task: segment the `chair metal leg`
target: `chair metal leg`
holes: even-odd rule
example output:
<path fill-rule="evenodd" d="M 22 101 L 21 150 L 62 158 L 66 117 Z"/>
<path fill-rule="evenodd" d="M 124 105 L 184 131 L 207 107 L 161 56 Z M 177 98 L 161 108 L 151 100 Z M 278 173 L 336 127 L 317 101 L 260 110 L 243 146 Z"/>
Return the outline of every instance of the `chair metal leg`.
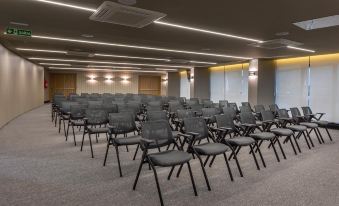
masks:
<path fill-rule="evenodd" d="M 143 153 L 139 167 L 137 173 L 133 186 L 133 190 L 137 189 L 136 188 L 137 183 L 139 178 L 142 167 L 144 163 L 145 157 L 145 153 Z"/>
<path fill-rule="evenodd" d="M 215 154 L 210 162 L 209 167 L 211 168 L 213 164 L 216 157 L 216 156 Z"/>
<path fill-rule="evenodd" d="M 301 152 L 301 150 L 298 142 L 294 134 L 292 136 L 294 140 L 296 145 L 299 152 L 300 154 Z"/>
<path fill-rule="evenodd" d="M 83 149 L 84 139 L 86 133 L 86 129 L 84 129 L 83 136 L 82 137 L 82 141 L 80 151 L 84 150 Z"/>
<path fill-rule="evenodd" d="M 118 163 L 120 177 L 122 177 L 122 173 L 121 169 L 120 160 L 118 146 L 115 146 L 116 152 Z"/>
<path fill-rule="evenodd" d="M 319 129 L 319 128 L 314 129 L 317 131 L 322 142 L 322 143 L 326 143 L 325 142 L 321 133 Z"/>
<path fill-rule="evenodd" d="M 93 151 L 91 138 L 91 134 L 89 132 L 88 134 L 90 145 L 91 153 L 91 157 L 94 158 Z"/>
<path fill-rule="evenodd" d="M 257 141 L 255 141 L 255 145 L 257 146 L 257 150 L 261 159 L 263 165 L 266 169 L 266 164 L 264 160 L 263 156 L 261 152 L 260 145 L 259 146 Z"/>
<path fill-rule="evenodd" d="M 206 165 L 210 157 L 210 155 L 208 155 L 205 160 L 204 165 L 205 168 L 206 166 Z"/>
<path fill-rule="evenodd" d="M 74 142 L 75 147 L 76 145 L 76 141 L 74 129 L 74 125 L 72 125 L 72 130 Z"/>
<path fill-rule="evenodd" d="M 69 132 L 70 122 L 69 120 L 68 123 L 68 127 L 67 125 L 66 136 L 65 134 L 66 138 L 66 142 L 67 141 Z"/>
<path fill-rule="evenodd" d="M 278 162 L 280 162 L 280 160 L 275 147 L 274 144 L 274 143 L 272 139 L 270 141 L 272 145 L 272 147 L 273 149 Z"/>
<path fill-rule="evenodd" d="M 306 133 L 308 138 L 310 142 L 312 147 L 314 147 L 313 141 L 312 140 L 310 136 L 310 134 L 306 129 Z"/>
<path fill-rule="evenodd" d="M 234 181 L 233 175 L 229 165 L 228 159 L 226 153 L 227 152 L 223 153 L 223 154 L 226 164 L 228 171 L 231 181 Z"/>
<path fill-rule="evenodd" d="M 170 180 L 172 174 L 175 168 L 175 166 L 172 166 L 172 167 L 168 176 L 167 179 Z"/>
<path fill-rule="evenodd" d="M 198 158 L 202 169 L 203 173 L 207 186 L 208 190 L 211 191 L 211 189 L 207 175 L 205 169 L 201 158 L 200 155 L 196 154 L 196 155 Z"/>
<path fill-rule="evenodd" d="M 260 170 L 260 168 L 255 154 L 253 149 L 252 145 L 250 145 L 250 149 L 255 162 L 257 169 Z"/>
<path fill-rule="evenodd" d="M 318 140 L 319 144 L 322 144 L 323 143 L 317 132 L 317 128 L 315 128 L 310 131 L 310 134 L 312 130 L 313 130 Z"/>
<path fill-rule="evenodd" d="M 108 153 L 109 149 L 110 141 L 108 141 L 107 144 L 105 156 L 103 166 L 107 165 L 106 164 Z"/>
<path fill-rule="evenodd" d="M 330 140 L 331 141 L 333 141 L 331 134 L 330 134 L 328 129 L 325 125 L 325 129 L 327 133 Z"/>
<path fill-rule="evenodd" d="M 276 137 L 278 144 L 278 145 L 280 149 L 284 159 L 286 159 L 286 156 L 284 151 L 280 142 L 279 137 Z"/>
<path fill-rule="evenodd" d="M 195 196 L 198 196 L 196 188 L 195 183 L 192 172 L 191 167 L 189 162 L 187 162 L 188 169 L 189 171 L 190 177 L 192 184 Z M 172 168 L 174 168 L 173 166 Z"/>
<path fill-rule="evenodd" d="M 157 188 L 160 201 L 161 205 L 162 206 L 164 206 L 162 195 L 158 179 L 157 173 L 155 168 L 152 163 L 150 163 L 152 170 L 153 170 L 156 183 Z"/>
<path fill-rule="evenodd" d="M 138 144 L 134 155 L 133 160 L 137 159 L 136 158 L 136 156 L 138 152 L 140 145 Z"/>
<path fill-rule="evenodd" d="M 238 160 L 237 156 L 234 152 L 234 150 L 235 149 L 231 148 L 232 150 L 233 156 L 234 154 L 234 159 L 235 159 L 238 170 L 241 177 L 243 177 L 243 173 Z"/>
<path fill-rule="evenodd" d="M 292 138 L 293 137 L 289 136 L 285 139 L 288 139 L 290 142 L 293 150 L 295 154 L 296 156 L 297 154 L 297 152 L 295 148 L 294 144 L 292 140 Z"/>
<path fill-rule="evenodd" d="M 308 141 L 307 136 L 306 137 L 304 130 L 302 133 L 304 137 L 306 142 L 309 149 L 311 149 L 311 147 Z"/>

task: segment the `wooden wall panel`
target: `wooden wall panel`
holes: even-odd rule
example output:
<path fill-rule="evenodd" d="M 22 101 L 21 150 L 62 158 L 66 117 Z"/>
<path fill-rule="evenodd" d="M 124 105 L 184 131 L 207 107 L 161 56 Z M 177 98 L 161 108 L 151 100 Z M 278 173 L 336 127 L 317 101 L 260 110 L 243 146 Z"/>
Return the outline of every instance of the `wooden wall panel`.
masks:
<path fill-rule="evenodd" d="M 143 94 L 160 95 L 161 95 L 161 77 L 159 76 L 152 76 L 140 75 L 139 78 L 139 93 Z"/>
<path fill-rule="evenodd" d="M 55 93 L 61 93 L 67 96 L 71 93 L 76 93 L 76 74 L 68 73 L 53 73 L 51 74 L 50 75 L 50 87 L 49 85 L 50 90 L 49 95 L 50 93 L 50 98 L 51 100 Z"/>

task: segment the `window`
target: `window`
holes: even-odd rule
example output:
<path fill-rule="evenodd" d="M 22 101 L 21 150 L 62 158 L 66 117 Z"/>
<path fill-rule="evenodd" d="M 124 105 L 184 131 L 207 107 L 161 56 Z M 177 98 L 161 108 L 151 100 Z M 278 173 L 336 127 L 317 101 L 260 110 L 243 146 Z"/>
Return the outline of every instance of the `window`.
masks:
<path fill-rule="evenodd" d="M 227 100 L 230 102 L 236 102 L 237 104 L 241 104 L 241 102 L 248 101 L 248 70 L 249 64 L 237 64 L 235 65 L 230 65 L 219 67 L 213 67 L 209 69 L 211 69 L 210 90 L 211 97 L 210 97 L 213 102 L 219 102 L 219 100 Z"/>
<path fill-rule="evenodd" d="M 185 71 L 181 72 L 180 73 L 180 78 L 181 76 L 180 83 L 180 97 L 184 97 L 189 99 L 190 97 L 190 82 L 188 80 L 187 76 L 187 72 Z"/>

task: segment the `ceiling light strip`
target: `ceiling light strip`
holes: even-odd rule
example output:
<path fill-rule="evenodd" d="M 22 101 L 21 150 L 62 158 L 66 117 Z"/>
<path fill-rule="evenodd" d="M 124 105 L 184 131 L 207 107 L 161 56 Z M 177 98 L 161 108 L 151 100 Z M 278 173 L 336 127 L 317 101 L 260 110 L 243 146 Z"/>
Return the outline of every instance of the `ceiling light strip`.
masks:
<path fill-rule="evenodd" d="M 303 48 L 291 46 L 287 46 L 287 48 L 292 49 L 303 51 L 314 53 L 316 51 L 312 50 Z"/>
<path fill-rule="evenodd" d="M 203 64 L 209 64 L 213 65 L 218 64 L 214 62 L 210 62 L 198 61 L 189 61 L 190 63 Z"/>
<path fill-rule="evenodd" d="M 138 59 L 150 60 L 163 61 L 168 61 L 166 62 L 170 61 L 170 59 L 166 59 L 154 58 L 144 57 L 128 56 L 118 55 L 108 54 L 96 53 L 94 54 L 95 56 L 110 57 L 123 58 Z"/>
<path fill-rule="evenodd" d="M 54 50 L 48 50 L 38 49 L 22 48 L 16 48 L 16 50 L 21 51 L 25 51 L 40 52 L 55 53 L 61 53 L 65 54 L 67 53 L 66 51 Z"/>
<path fill-rule="evenodd" d="M 91 68 L 117 68 L 128 69 L 132 69 L 141 70 L 141 68 L 135 67 L 131 67 L 117 66 L 113 66 L 99 65 L 89 65 L 86 67 Z"/>
<path fill-rule="evenodd" d="M 152 47 L 134 45 L 120 44 L 116 43 L 112 43 L 96 41 L 91 41 L 75 39 L 65 38 L 36 35 L 32 35 L 32 38 L 46 39 L 51 40 L 74 42 L 88 44 L 103 45 L 107 46 L 120 47 L 131 48 L 149 50 L 160 51 L 176 53 L 180 53 L 191 54 L 207 56 L 221 57 L 230 58 L 240 59 L 244 59 L 248 60 L 253 58 L 248 57 L 236 56 L 220 54 L 212 53 L 208 53 L 198 52 L 183 50 L 178 50 L 162 48 Z"/>
<path fill-rule="evenodd" d="M 51 4 L 59 6 L 62 6 L 72 8 L 83 10 L 87 11 L 94 12 L 97 10 L 95 9 L 86 7 L 78 6 L 70 4 L 69 4 L 58 2 L 46 0 L 35 0 L 35 1 Z"/>
<path fill-rule="evenodd" d="M 52 61 L 68 62 L 72 62 L 91 63 L 106 64 L 110 64 L 115 65 L 113 64 L 122 65 L 128 65 L 143 66 L 160 67 L 164 67 L 183 68 L 188 68 L 190 69 L 194 67 L 182 65 L 166 65 L 148 64 L 135 63 L 123 62 L 118 62 L 100 61 L 83 60 L 69 59 L 63 59 L 45 58 L 35 57 L 31 57 L 27 59 L 33 60 Z"/>
<path fill-rule="evenodd" d="M 217 32 L 214 31 L 197 28 L 181 25 L 178 24 L 174 24 L 162 21 L 156 20 L 158 21 L 154 21 L 154 23 L 163 25 L 173 27 L 178 28 L 195 31 L 211 34 L 228 37 L 230 38 L 234 38 L 248 41 L 260 43 L 264 43 L 262 42 L 264 41 L 255 39 L 252 38 L 244 37 L 236 35 L 229 34 L 225 33 Z"/>
<path fill-rule="evenodd" d="M 41 65 L 55 66 L 71 66 L 71 64 L 65 64 L 51 63 L 38 63 Z"/>
<path fill-rule="evenodd" d="M 124 70 L 126 69 L 122 70 L 108 69 L 100 69 L 84 68 L 80 68 L 64 67 L 49 67 L 49 69 L 58 70 L 75 70 L 92 71 L 102 71 L 119 72 L 130 72 L 147 73 L 165 73 L 161 71 L 148 71 L 132 70 Z"/>

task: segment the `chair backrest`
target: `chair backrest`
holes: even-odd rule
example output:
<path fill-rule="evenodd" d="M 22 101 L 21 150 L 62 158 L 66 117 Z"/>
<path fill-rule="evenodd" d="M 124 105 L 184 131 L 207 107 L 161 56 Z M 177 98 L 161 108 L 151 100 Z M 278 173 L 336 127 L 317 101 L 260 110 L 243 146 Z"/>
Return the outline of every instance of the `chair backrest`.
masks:
<path fill-rule="evenodd" d="M 263 121 L 270 121 L 274 120 L 274 115 L 272 111 L 263 111 L 262 110 L 261 115 Z"/>
<path fill-rule="evenodd" d="M 109 124 L 111 128 L 111 132 L 114 134 L 126 134 L 137 130 L 134 118 L 132 114 L 128 112 L 123 112 L 121 113 L 113 113 L 109 114 L 108 119 L 109 122 L 107 123 Z"/>
<path fill-rule="evenodd" d="M 61 104 L 61 109 L 62 113 L 66 113 L 71 111 L 70 110 L 71 105 L 79 105 L 79 104 L 78 102 L 68 101 L 62 101 Z"/>
<path fill-rule="evenodd" d="M 139 113 L 141 110 L 141 104 L 139 102 L 133 101 L 134 102 L 131 101 L 126 104 L 128 108 L 129 108 L 133 109 L 135 113 Z"/>
<path fill-rule="evenodd" d="M 165 111 L 149 111 L 151 112 L 147 112 L 147 120 L 152 121 L 163 120 L 167 120 L 168 122 L 168 118 L 167 115 Z"/>
<path fill-rule="evenodd" d="M 304 116 L 305 116 L 313 114 L 311 108 L 307 106 L 303 106 L 305 107 L 302 107 L 302 109 Z"/>
<path fill-rule="evenodd" d="M 187 99 L 186 104 L 189 106 L 191 106 L 199 104 L 199 101 L 195 100 L 190 100 L 192 99 L 188 100 Z"/>
<path fill-rule="evenodd" d="M 291 113 L 293 118 L 296 118 L 297 116 L 301 116 L 301 114 L 298 108 L 296 107 L 292 107 L 294 108 L 290 108 Z"/>
<path fill-rule="evenodd" d="M 266 110 L 264 106 L 265 105 L 256 105 L 254 106 L 255 112 L 257 112 L 258 113 Z"/>
<path fill-rule="evenodd" d="M 279 108 L 278 113 L 279 118 L 290 118 L 290 117 L 287 110 L 285 109 L 280 109 Z"/>
<path fill-rule="evenodd" d="M 101 101 L 88 101 L 88 108 L 91 109 L 101 109 L 103 104 L 103 102 Z"/>
<path fill-rule="evenodd" d="M 157 121 L 152 121 L 144 122 L 142 125 L 142 131 L 141 135 L 143 139 L 153 140 L 155 144 L 151 145 L 152 148 L 157 147 L 162 147 L 170 144 L 174 142 L 172 131 L 168 123 L 168 121 L 164 120 L 159 120 Z"/>
<path fill-rule="evenodd" d="M 240 109 L 241 112 L 252 112 L 251 108 L 248 106 L 241 106 Z"/>
<path fill-rule="evenodd" d="M 232 119 L 235 119 L 236 117 L 236 111 L 231 107 L 225 107 L 224 106 L 223 111 L 224 114 L 232 117 Z"/>
<path fill-rule="evenodd" d="M 86 107 L 83 105 L 80 104 L 76 105 L 71 105 L 70 108 L 70 115 L 71 119 L 79 119 L 85 117 L 85 113 Z"/>
<path fill-rule="evenodd" d="M 191 110 L 193 110 L 195 112 L 202 112 L 203 106 L 199 104 L 194 104 L 196 105 L 192 105 L 190 106 Z"/>
<path fill-rule="evenodd" d="M 102 105 L 102 109 L 104 109 L 108 114 L 111 113 L 118 113 L 118 106 L 115 104 L 104 104 Z"/>
<path fill-rule="evenodd" d="M 179 101 L 181 104 L 185 104 L 186 102 L 186 97 L 181 97 L 180 96 Z"/>
<path fill-rule="evenodd" d="M 91 125 L 106 124 L 107 122 L 107 112 L 105 110 L 101 109 L 87 109 L 85 113 L 85 117 L 88 119 L 87 122 L 87 123 Z"/>
<path fill-rule="evenodd" d="M 220 100 L 219 103 L 219 108 L 221 108 L 221 109 L 228 106 L 228 101 L 226 100 Z"/>
<path fill-rule="evenodd" d="M 171 112 L 176 112 L 178 110 L 183 109 L 183 106 L 177 101 L 173 102 L 169 102 L 169 106 L 168 111 Z"/>
<path fill-rule="evenodd" d="M 195 138 L 200 139 L 207 138 L 209 134 L 208 131 L 208 129 L 206 123 L 204 119 L 200 117 L 196 117 L 192 118 L 185 118 L 184 120 L 185 130 L 186 134 L 188 132 L 192 132 L 200 134 Z"/>
<path fill-rule="evenodd" d="M 56 96 L 58 97 L 54 97 L 53 101 L 54 105 L 61 107 L 61 102 L 68 100 L 65 98 L 67 97 L 61 96 Z"/>
<path fill-rule="evenodd" d="M 195 117 L 195 115 L 194 111 L 190 110 L 179 109 L 181 110 L 177 110 L 177 115 L 178 119 L 184 120 L 182 119 L 186 118 L 190 118 Z"/>
<path fill-rule="evenodd" d="M 250 124 L 256 124 L 256 120 L 254 115 L 250 112 L 241 112 L 240 115 L 240 119 L 241 123 Z"/>
<path fill-rule="evenodd" d="M 216 120 L 217 126 L 218 128 L 222 127 L 229 128 L 235 128 L 234 122 L 233 119 L 234 119 L 231 115 L 227 114 L 223 114 L 221 115 L 216 115 Z"/>
<path fill-rule="evenodd" d="M 244 106 L 251 108 L 251 106 L 249 102 L 241 102 L 241 105 Z"/>
<path fill-rule="evenodd" d="M 238 110 L 239 112 L 238 107 L 236 103 L 228 103 L 228 106 L 234 109 L 237 113 Z"/>
<path fill-rule="evenodd" d="M 148 101 L 148 106 L 155 107 L 160 107 L 161 105 L 161 101 L 150 101 L 149 103 Z"/>
<path fill-rule="evenodd" d="M 269 105 L 270 112 L 271 111 L 276 113 L 277 111 L 278 113 L 279 108 L 277 104 L 271 104 L 273 105 Z"/>
<path fill-rule="evenodd" d="M 207 108 L 211 108 L 215 106 L 214 105 L 213 101 L 209 100 L 203 100 L 203 107 Z"/>
<path fill-rule="evenodd" d="M 114 97 L 110 96 L 108 97 L 104 97 L 103 100 L 103 104 L 112 104 L 112 102 L 116 99 Z"/>
<path fill-rule="evenodd" d="M 202 113 L 204 117 L 213 117 L 218 114 L 218 112 L 216 108 L 202 108 Z"/>
<path fill-rule="evenodd" d="M 146 108 L 147 112 L 152 111 L 162 111 L 162 108 L 159 106 L 147 106 Z"/>

